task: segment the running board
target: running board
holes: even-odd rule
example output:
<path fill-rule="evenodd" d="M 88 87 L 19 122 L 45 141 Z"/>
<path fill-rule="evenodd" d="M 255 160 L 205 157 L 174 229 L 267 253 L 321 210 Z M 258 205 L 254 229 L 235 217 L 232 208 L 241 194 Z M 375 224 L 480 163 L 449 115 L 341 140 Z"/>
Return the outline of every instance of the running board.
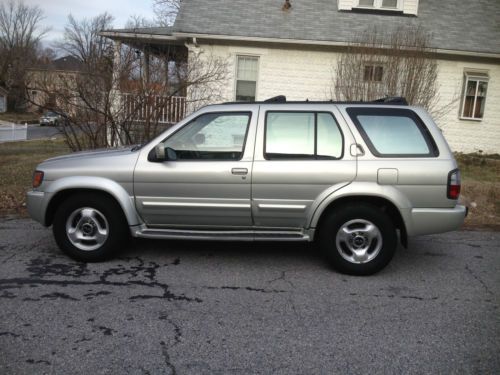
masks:
<path fill-rule="evenodd" d="M 311 241 L 309 234 L 302 231 L 270 231 L 248 230 L 236 230 L 232 231 L 224 230 L 190 230 L 168 229 L 155 229 L 141 227 L 132 229 L 132 235 L 135 237 L 157 239 L 173 239 L 196 240 L 236 241 Z"/>

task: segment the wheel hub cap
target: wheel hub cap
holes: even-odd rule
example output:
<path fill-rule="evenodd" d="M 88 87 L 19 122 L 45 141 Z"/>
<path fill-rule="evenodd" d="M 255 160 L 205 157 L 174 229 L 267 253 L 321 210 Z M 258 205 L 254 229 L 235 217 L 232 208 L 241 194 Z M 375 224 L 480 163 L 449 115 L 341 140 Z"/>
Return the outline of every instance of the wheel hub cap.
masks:
<path fill-rule="evenodd" d="M 352 263 L 359 264 L 370 262 L 372 260 L 378 255 L 382 247 L 382 236 L 378 228 L 370 221 L 362 219 L 354 219 L 343 224 L 337 232 L 335 240 L 337 250 L 344 259 Z"/>
<path fill-rule="evenodd" d="M 66 231 L 69 241 L 76 247 L 81 250 L 88 251 L 96 250 L 102 246 L 108 238 L 109 232 L 109 225 L 104 215 L 99 211 L 95 209 L 87 207 L 76 209 L 69 217 L 66 222 Z"/>

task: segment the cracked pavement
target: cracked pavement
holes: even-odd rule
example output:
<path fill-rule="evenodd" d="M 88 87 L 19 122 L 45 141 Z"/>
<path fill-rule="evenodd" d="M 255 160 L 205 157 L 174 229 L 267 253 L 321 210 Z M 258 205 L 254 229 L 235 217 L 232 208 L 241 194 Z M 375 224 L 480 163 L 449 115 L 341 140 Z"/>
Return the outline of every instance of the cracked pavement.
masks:
<path fill-rule="evenodd" d="M 460 232 L 413 238 L 408 249 L 400 248 L 390 265 L 379 274 L 368 277 L 345 276 L 331 270 L 311 244 L 194 242 L 133 240 L 115 260 L 97 264 L 76 263 L 62 254 L 53 240 L 51 231 L 28 219 L 1 219 L 0 227 L 0 374 L 34 373 L 39 374 L 284 374 L 381 373 L 496 373 L 500 367 L 500 232 Z"/>

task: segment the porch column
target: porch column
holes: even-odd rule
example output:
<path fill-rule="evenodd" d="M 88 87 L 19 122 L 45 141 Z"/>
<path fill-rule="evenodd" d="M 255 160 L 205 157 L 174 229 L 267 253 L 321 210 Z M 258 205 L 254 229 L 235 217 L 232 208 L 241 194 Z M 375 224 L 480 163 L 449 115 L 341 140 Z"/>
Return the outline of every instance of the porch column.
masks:
<path fill-rule="evenodd" d="M 113 63 L 112 84 L 112 88 L 110 93 L 111 107 L 111 112 L 114 118 L 114 124 L 121 124 L 120 118 L 122 111 L 122 97 L 120 89 L 120 75 L 122 62 L 121 59 L 121 48 L 122 44 L 121 41 L 114 41 L 114 56 Z M 110 124 L 106 124 L 107 141 L 109 146 L 118 146 L 122 144 L 119 127 L 116 129 L 111 127 Z"/>
<path fill-rule="evenodd" d="M 164 61 L 164 67 L 165 81 L 165 85 L 169 90 L 169 59 L 167 56 Z"/>
<path fill-rule="evenodd" d="M 145 50 L 144 53 L 144 74 L 143 78 L 144 82 L 144 86 L 146 86 L 147 87 L 150 81 L 150 54 L 148 50 Z"/>

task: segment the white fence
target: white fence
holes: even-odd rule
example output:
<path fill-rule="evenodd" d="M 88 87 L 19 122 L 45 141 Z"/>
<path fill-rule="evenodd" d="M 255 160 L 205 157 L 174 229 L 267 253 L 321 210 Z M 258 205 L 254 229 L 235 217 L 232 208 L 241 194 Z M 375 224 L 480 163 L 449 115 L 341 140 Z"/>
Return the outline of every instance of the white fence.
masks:
<path fill-rule="evenodd" d="M 27 131 L 28 125 L 6 124 L 0 124 L 0 142 L 18 141 L 27 140 Z"/>

